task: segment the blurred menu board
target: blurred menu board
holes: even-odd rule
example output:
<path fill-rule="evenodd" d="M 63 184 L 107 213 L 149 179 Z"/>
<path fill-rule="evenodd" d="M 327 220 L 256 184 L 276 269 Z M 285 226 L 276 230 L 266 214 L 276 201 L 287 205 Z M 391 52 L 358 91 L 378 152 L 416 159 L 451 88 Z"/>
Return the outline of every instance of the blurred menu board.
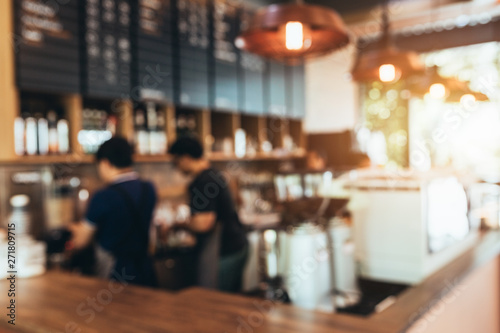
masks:
<path fill-rule="evenodd" d="M 208 0 L 177 0 L 177 25 L 179 44 L 177 52 L 178 60 L 178 103 L 184 106 L 201 107 L 209 107 L 210 102 L 209 75 L 210 36 L 209 7 Z"/>
<path fill-rule="evenodd" d="M 244 112 L 254 114 L 263 114 L 266 110 L 264 96 L 264 83 L 266 67 L 266 61 L 262 58 L 256 55 L 247 52 L 241 51 L 239 60 L 240 64 L 239 93 L 239 108 Z M 246 30 L 253 14 L 253 12 L 247 9 L 243 9 L 240 13 L 241 30 Z"/>
<path fill-rule="evenodd" d="M 239 9 L 237 3 L 227 0 L 214 0 L 213 7 L 213 49 L 214 71 L 214 107 L 218 109 L 226 109 L 236 111 L 238 108 L 238 65 L 239 53 L 234 42 L 239 32 Z"/>
<path fill-rule="evenodd" d="M 173 9 L 171 0 L 135 0 L 133 7 L 133 43 L 134 57 L 132 98 L 136 100 L 150 100 L 173 101 L 174 97 L 173 60 Z"/>
<path fill-rule="evenodd" d="M 55 5 L 45 0 L 14 0 L 15 21 L 15 34 L 13 38 L 13 45 L 16 56 L 16 66 L 17 84 L 19 88 L 33 91 L 78 93 L 80 89 L 79 45 L 78 24 L 78 7 L 77 0 L 66 0 L 62 3 Z"/>
<path fill-rule="evenodd" d="M 83 27 L 82 32 L 84 40 L 83 55 L 84 64 L 83 73 L 83 80 L 84 92 L 91 97 L 115 98 L 124 98 L 129 96 L 131 88 L 131 62 L 132 58 L 130 37 L 131 15 L 131 5 L 129 0 L 81 0 L 83 17 Z"/>
<path fill-rule="evenodd" d="M 286 78 L 287 84 L 287 115 L 293 118 L 302 119 L 305 115 L 306 104 L 305 91 L 305 68 L 304 64 L 293 66 L 287 66 L 287 74 Z"/>
<path fill-rule="evenodd" d="M 287 107 L 286 98 L 286 65 L 282 63 L 274 61 L 269 61 L 267 71 L 267 83 L 266 81 L 267 89 L 267 97 L 268 111 L 271 115 L 280 116 L 286 116 Z"/>

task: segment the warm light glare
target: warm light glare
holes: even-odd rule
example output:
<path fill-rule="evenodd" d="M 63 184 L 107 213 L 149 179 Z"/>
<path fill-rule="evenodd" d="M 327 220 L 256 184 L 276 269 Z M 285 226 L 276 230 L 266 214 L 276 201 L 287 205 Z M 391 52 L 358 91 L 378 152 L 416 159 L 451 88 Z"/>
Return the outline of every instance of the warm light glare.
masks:
<path fill-rule="evenodd" d="M 465 106 L 470 106 L 476 102 L 476 99 L 474 95 L 470 94 L 465 94 L 461 97 L 460 102 L 461 104 Z"/>
<path fill-rule="evenodd" d="M 286 25 L 286 48 L 289 50 L 301 50 L 304 45 L 304 28 L 302 22 L 288 22 Z"/>
<path fill-rule="evenodd" d="M 380 81 L 385 82 L 391 82 L 395 80 L 396 78 L 396 69 L 394 65 L 390 64 L 385 64 L 379 67 L 379 75 Z"/>
<path fill-rule="evenodd" d="M 429 92 L 431 97 L 435 99 L 443 99 L 446 95 L 446 89 L 444 85 L 440 83 L 435 83 L 430 86 Z"/>

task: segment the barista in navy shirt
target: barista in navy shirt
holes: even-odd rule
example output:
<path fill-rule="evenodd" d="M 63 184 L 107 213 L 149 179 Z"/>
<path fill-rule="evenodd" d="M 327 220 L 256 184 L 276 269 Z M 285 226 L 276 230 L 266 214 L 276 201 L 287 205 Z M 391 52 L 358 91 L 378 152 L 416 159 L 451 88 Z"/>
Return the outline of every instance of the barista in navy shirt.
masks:
<path fill-rule="evenodd" d="M 125 280 L 129 283 L 148 286 L 153 286 L 155 282 L 154 271 L 151 259 L 148 254 L 149 232 L 154 208 L 157 200 L 155 188 L 151 183 L 140 180 L 137 174 L 133 171 L 132 148 L 126 140 L 121 138 L 112 138 L 101 146 L 96 155 L 99 175 L 106 184 L 105 188 L 97 192 L 92 198 L 87 211 L 85 221 L 72 226 L 73 238 L 73 244 L 75 248 L 83 248 L 89 245 L 95 240 L 96 264 L 96 269 L 98 277 L 121 280 Z"/>

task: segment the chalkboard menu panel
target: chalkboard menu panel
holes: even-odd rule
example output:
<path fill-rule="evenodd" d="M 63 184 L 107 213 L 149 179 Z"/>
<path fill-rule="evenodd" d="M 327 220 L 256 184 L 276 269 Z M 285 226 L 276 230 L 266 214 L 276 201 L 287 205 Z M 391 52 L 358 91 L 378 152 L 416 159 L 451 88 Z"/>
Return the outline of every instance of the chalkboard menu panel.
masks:
<path fill-rule="evenodd" d="M 174 77 L 172 72 L 174 64 L 173 63 L 173 8 L 171 0 L 134 0 L 132 21 L 134 61 L 133 71 L 132 76 L 133 80 L 132 97 L 135 100 L 153 100 L 168 101 L 172 102 L 174 99 Z"/>
<path fill-rule="evenodd" d="M 212 13 L 213 19 L 213 28 L 212 32 L 213 44 L 214 74 L 214 107 L 218 109 L 226 109 L 234 111 L 238 110 L 238 63 L 239 53 L 234 43 L 239 31 L 239 8 L 237 4 L 229 0 L 214 0 Z"/>
<path fill-rule="evenodd" d="M 178 88 L 176 99 L 178 104 L 183 106 L 200 107 L 209 107 L 210 103 L 209 75 L 210 75 L 209 61 L 210 51 L 210 39 L 209 4 L 207 0 L 177 0 L 177 28 L 178 46 L 177 50 Z"/>
<path fill-rule="evenodd" d="M 129 0 L 81 0 L 82 5 L 83 27 L 82 35 L 84 41 L 82 57 L 84 61 L 83 76 L 83 83 L 84 91 L 88 96 L 108 98 L 127 98 L 131 91 L 131 65 L 132 57 L 130 37 L 131 15 L 131 5 Z"/>
<path fill-rule="evenodd" d="M 256 55 L 247 52 L 241 51 L 239 60 L 240 66 L 240 76 L 238 81 L 239 87 L 239 108 L 244 112 L 254 114 L 262 114 L 267 110 L 264 95 L 264 84 L 266 68 L 266 61 L 262 58 Z M 253 12 L 247 9 L 242 9 L 240 13 L 240 29 L 244 31 L 247 27 L 253 14 Z"/>
<path fill-rule="evenodd" d="M 78 93 L 80 89 L 80 62 L 78 48 L 79 44 L 78 23 L 78 7 L 77 0 L 67 0 L 63 3 L 53 2 L 48 2 L 44 0 L 14 0 L 15 21 L 15 36 L 13 36 L 13 46 L 16 53 L 16 68 L 17 84 L 20 89 L 45 92 Z"/>
<path fill-rule="evenodd" d="M 280 116 L 286 116 L 286 83 L 285 79 L 286 75 L 286 66 L 285 64 L 273 61 L 268 61 L 267 78 L 267 88 L 268 108 L 268 112 L 273 115 Z"/>
<path fill-rule="evenodd" d="M 286 78 L 287 84 L 287 113 L 290 117 L 300 119 L 305 117 L 306 104 L 305 91 L 305 66 L 303 64 L 295 66 L 287 66 L 287 74 Z"/>

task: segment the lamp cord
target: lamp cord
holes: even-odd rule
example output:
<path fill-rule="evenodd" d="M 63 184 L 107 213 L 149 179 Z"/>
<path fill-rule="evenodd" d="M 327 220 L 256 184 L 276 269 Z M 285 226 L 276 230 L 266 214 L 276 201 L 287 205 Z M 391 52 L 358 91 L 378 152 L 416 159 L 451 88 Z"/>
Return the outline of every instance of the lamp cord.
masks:
<path fill-rule="evenodd" d="M 381 24 L 382 28 L 382 39 L 384 46 L 388 47 L 390 44 L 390 38 L 391 40 L 390 31 L 389 10 L 389 0 L 386 0 L 382 5 L 382 20 Z"/>

